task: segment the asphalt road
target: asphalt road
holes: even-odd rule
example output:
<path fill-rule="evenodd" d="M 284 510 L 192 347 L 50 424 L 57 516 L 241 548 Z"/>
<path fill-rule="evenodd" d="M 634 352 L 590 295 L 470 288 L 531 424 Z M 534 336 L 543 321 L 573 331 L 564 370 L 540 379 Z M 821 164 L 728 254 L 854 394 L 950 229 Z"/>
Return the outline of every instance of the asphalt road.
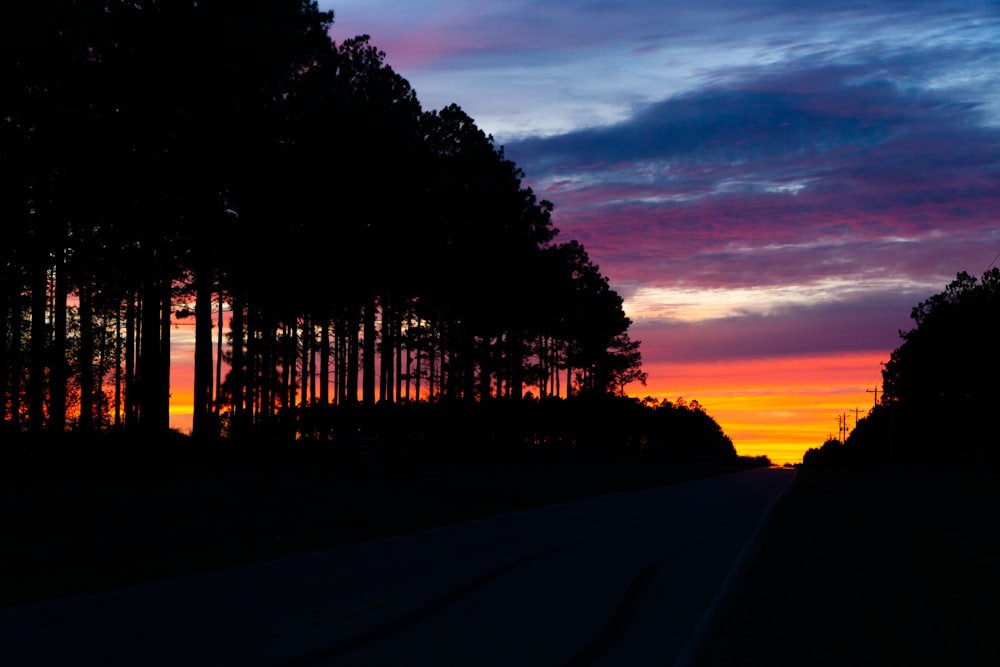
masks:
<path fill-rule="evenodd" d="M 768 510 L 795 476 L 781 468 L 756 470 L 657 488 L 585 499 L 211 573 L 0 611 L 0 665 L 23 665 L 522 665 L 671 664 L 692 657 L 708 610 Z"/>

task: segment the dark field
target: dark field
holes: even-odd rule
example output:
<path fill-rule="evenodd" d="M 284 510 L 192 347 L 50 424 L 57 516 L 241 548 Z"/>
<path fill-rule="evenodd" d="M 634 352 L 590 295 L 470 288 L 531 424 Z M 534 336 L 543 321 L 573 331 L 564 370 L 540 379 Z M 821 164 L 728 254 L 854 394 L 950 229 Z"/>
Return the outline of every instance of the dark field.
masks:
<path fill-rule="evenodd" d="M 173 444 L 142 448 L 117 446 L 7 450 L 2 457 L 0 508 L 3 536 L 0 546 L 0 607 L 211 569 L 414 530 L 494 513 L 623 489 L 643 487 L 731 471 L 745 465 L 655 466 L 635 458 L 527 452 L 471 456 L 442 451 L 436 460 L 409 461 L 404 451 L 388 451 L 382 443 L 372 442 L 341 446 L 300 443 L 279 449 L 243 448 L 227 443 L 197 450 L 183 439 Z"/>
<path fill-rule="evenodd" d="M 753 559 L 737 583 L 702 665 L 1000 665 L 1000 536 L 998 532 L 1000 477 L 994 468 L 944 467 L 901 467 L 803 470 L 780 503 Z"/>

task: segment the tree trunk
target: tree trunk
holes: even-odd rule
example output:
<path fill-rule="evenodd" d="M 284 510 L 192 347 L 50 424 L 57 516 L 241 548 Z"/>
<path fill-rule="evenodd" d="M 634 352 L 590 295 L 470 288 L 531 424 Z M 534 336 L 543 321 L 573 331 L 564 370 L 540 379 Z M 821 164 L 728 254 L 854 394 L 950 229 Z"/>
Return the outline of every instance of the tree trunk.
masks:
<path fill-rule="evenodd" d="M 329 404 L 330 367 L 331 349 L 330 323 L 329 319 L 323 319 L 320 330 L 320 357 L 319 380 L 320 384 L 319 391 L 319 403 L 325 407 Z"/>
<path fill-rule="evenodd" d="M 0 266 L 0 422 L 12 425 L 14 433 L 17 429 L 14 409 L 15 399 L 16 382 L 20 375 L 20 370 L 14 362 L 18 357 L 20 345 L 20 331 L 17 325 L 21 316 L 19 299 L 20 295 L 19 281 L 13 277 L 18 272 L 13 266 L 7 267 Z"/>
<path fill-rule="evenodd" d="M 143 291 L 143 303 L 137 369 L 138 399 L 138 415 L 140 428 L 146 435 L 159 436 L 166 432 L 169 422 L 169 285 L 164 285 L 162 258 L 154 258 L 149 263 Z"/>
<path fill-rule="evenodd" d="M 21 345 L 23 330 L 21 294 L 21 284 L 19 280 L 15 287 L 16 291 L 11 292 L 12 303 L 11 310 L 10 338 L 13 342 L 8 360 L 9 365 L 7 368 L 10 372 L 8 390 L 10 397 L 10 421 L 13 432 L 19 432 L 21 427 L 22 370 L 23 366 Z"/>
<path fill-rule="evenodd" d="M 375 315 L 376 301 L 373 294 L 369 299 L 364 308 L 363 357 L 363 368 L 362 397 L 363 404 L 370 406 L 375 404 L 375 360 L 376 342 Z"/>
<path fill-rule="evenodd" d="M 552 376 L 555 383 L 555 395 L 557 399 L 562 390 L 562 389 L 559 385 L 559 348 L 555 345 L 555 341 L 552 341 Z"/>
<path fill-rule="evenodd" d="M 337 317 L 334 321 L 335 356 L 334 365 L 334 402 L 339 405 L 347 402 L 347 361 L 349 352 L 346 320 L 342 317 Z"/>
<path fill-rule="evenodd" d="M 418 341 L 416 345 L 416 352 L 415 359 L 416 365 L 414 381 L 414 392 L 415 400 L 419 402 L 420 398 L 422 370 L 423 346 L 423 341 Z"/>
<path fill-rule="evenodd" d="M 213 400 L 214 406 L 214 411 L 215 428 L 218 429 L 219 420 L 218 420 L 221 410 L 222 378 L 223 340 L 224 320 L 223 322 L 224 308 L 224 304 L 221 284 L 221 280 L 218 292 L 218 309 L 219 307 L 216 341 L 215 382 L 215 388 Z"/>
<path fill-rule="evenodd" d="M 94 348 L 91 298 L 88 277 L 84 275 L 79 288 L 80 351 L 79 355 L 80 363 L 80 404 L 79 427 L 81 432 L 88 433 L 93 430 L 94 423 L 94 407 L 93 400 L 95 391 L 94 370 Z"/>
<path fill-rule="evenodd" d="M 436 349 L 433 340 L 433 333 L 429 332 L 425 340 L 425 344 L 427 348 L 426 353 L 426 357 L 428 361 L 428 403 L 433 401 L 435 385 L 436 357 Z"/>
<path fill-rule="evenodd" d="M 293 379 L 292 370 L 294 363 L 288 363 L 289 356 L 288 351 L 289 345 L 288 341 L 294 335 L 294 330 L 285 323 L 281 328 L 281 380 L 280 384 L 281 388 L 281 409 L 282 413 L 287 413 L 293 405 L 294 397 L 292 393 L 292 383 Z M 292 354 L 292 361 L 295 362 L 295 356 Z"/>
<path fill-rule="evenodd" d="M 348 364 L 346 380 L 346 398 L 348 402 L 352 404 L 357 403 L 358 396 L 359 355 L 360 351 L 359 330 L 356 313 L 349 317 L 347 321 L 350 329 L 348 339 Z"/>
<path fill-rule="evenodd" d="M 307 319 L 303 318 L 301 333 L 301 392 L 300 407 L 303 413 L 309 404 L 308 398 L 309 378 L 310 337 L 308 331 L 310 327 Z"/>
<path fill-rule="evenodd" d="M 334 321 L 334 337 L 337 342 L 336 357 L 334 361 L 336 393 L 333 400 L 338 405 L 342 405 L 347 402 L 347 360 L 350 350 L 348 344 L 347 321 L 342 316 Z"/>
<path fill-rule="evenodd" d="M 122 393 L 123 381 L 122 358 L 123 353 L 121 333 L 122 323 L 122 309 L 120 301 L 116 306 L 115 311 L 115 324 L 114 357 L 115 370 L 114 374 L 115 378 L 114 385 L 114 428 L 120 428 L 122 421 Z"/>
<path fill-rule="evenodd" d="M 439 399 L 443 400 L 447 395 L 446 375 L 451 374 L 451 369 L 446 369 L 447 325 L 442 321 L 439 331 L 439 341 L 438 348 L 440 353 L 439 374 L 439 386 L 438 393 Z"/>
<path fill-rule="evenodd" d="M 465 399 L 469 401 L 475 400 L 475 361 L 476 339 L 469 327 L 465 327 L 466 330 L 463 336 L 463 354 L 462 390 L 462 394 Z"/>
<path fill-rule="evenodd" d="M 126 325 L 125 360 L 124 389 L 124 423 L 127 430 L 137 428 L 138 400 L 138 385 L 136 381 L 137 365 L 137 352 L 140 333 L 137 329 L 136 324 L 141 321 L 141 303 L 137 303 L 140 295 L 133 289 L 128 291 L 128 301 L 126 305 L 125 321 Z"/>
<path fill-rule="evenodd" d="M 158 362 L 158 371 L 156 389 L 156 429 L 158 433 L 166 433 L 169 429 L 170 389 L 170 369 L 172 294 L 171 280 L 164 266 L 164 271 L 161 275 L 160 296 L 160 340 Z"/>
<path fill-rule="evenodd" d="M 234 287 L 232 299 L 231 332 L 232 344 L 232 365 L 230 373 L 230 403 L 232 412 L 231 435 L 236 438 L 240 438 L 246 435 L 247 428 L 244 397 L 245 375 L 246 362 L 245 357 L 245 297 L 240 289 Z"/>
<path fill-rule="evenodd" d="M 397 313 L 394 329 L 393 339 L 395 344 L 394 346 L 395 368 L 395 398 L 398 402 L 402 400 L 403 378 L 403 351 L 402 347 L 403 343 L 402 320 L 401 314 Z"/>
<path fill-rule="evenodd" d="M 113 362 L 117 365 L 117 346 L 111 335 L 111 313 L 105 300 L 102 308 L 99 338 L 96 339 L 98 348 L 97 357 L 96 376 L 94 380 L 94 389 L 92 393 L 95 408 L 93 416 L 95 428 L 103 430 L 107 427 L 107 414 L 109 407 L 105 399 L 105 383 Z"/>
<path fill-rule="evenodd" d="M 195 308 L 195 340 L 192 437 L 199 439 L 207 439 L 215 436 L 214 421 L 212 417 L 212 388 L 213 384 L 212 353 L 212 309 L 213 283 L 211 272 L 203 265 L 195 274 L 196 301 Z"/>
<path fill-rule="evenodd" d="M 394 402 L 393 390 L 394 386 L 393 362 L 394 340 L 394 314 L 393 305 L 388 297 L 383 297 L 382 302 L 381 352 L 380 365 L 380 384 L 379 399 L 390 403 Z"/>
<path fill-rule="evenodd" d="M 276 350 L 278 334 L 278 325 L 269 315 L 260 318 L 258 355 L 259 361 L 259 374 L 257 406 L 258 423 L 266 424 L 270 423 L 275 412 L 275 382 L 277 378 L 277 363 L 280 350 Z"/>
<path fill-rule="evenodd" d="M 248 435 L 256 424 L 257 412 L 259 357 L 259 344 L 258 335 L 260 324 L 256 306 L 252 303 L 248 303 L 246 315 L 246 340 L 244 383 L 241 393 L 241 398 L 244 403 L 243 420 Z"/>
<path fill-rule="evenodd" d="M 317 345 L 315 324 L 310 320 L 308 331 L 308 341 L 309 385 L 309 405 L 312 406 L 316 404 L 317 400 Z"/>
<path fill-rule="evenodd" d="M 508 355 L 510 367 L 510 378 L 509 383 L 511 387 L 511 395 L 514 400 L 522 400 L 524 392 L 524 380 L 522 350 L 523 350 L 521 335 L 508 332 L 507 336 L 508 344 Z"/>
<path fill-rule="evenodd" d="M 49 410 L 50 430 L 55 433 L 64 433 L 66 425 L 68 369 L 67 352 L 67 318 L 68 282 L 67 271 L 64 259 L 64 251 L 60 248 L 57 252 L 57 259 L 55 267 L 55 288 L 51 315 L 53 324 L 51 353 L 50 351 L 49 390 L 50 399 Z"/>
<path fill-rule="evenodd" d="M 330 329 L 330 319 L 326 316 L 322 321 L 320 331 L 320 357 L 319 380 L 320 384 L 319 393 L 318 420 L 317 425 L 319 438 L 325 441 L 328 437 L 328 415 L 330 400 L 329 386 L 330 382 L 331 340 Z"/>
<path fill-rule="evenodd" d="M 29 430 L 34 433 L 41 433 L 44 427 L 45 403 L 45 391 L 46 357 L 48 350 L 48 340 L 46 322 L 48 299 L 48 253 L 37 247 L 31 273 L 31 295 L 30 360 L 28 380 L 28 408 Z"/>
<path fill-rule="evenodd" d="M 412 338 L 407 340 L 406 347 L 405 372 L 405 395 L 407 403 L 411 400 L 411 384 L 413 372 Z"/>
<path fill-rule="evenodd" d="M 481 401 L 485 401 L 492 397 L 492 371 L 493 365 L 491 361 L 492 337 L 486 335 L 481 341 L 479 347 L 480 369 L 479 386 L 478 392 Z"/>
<path fill-rule="evenodd" d="M 158 287 L 153 278 L 152 267 L 147 266 L 147 274 L 143 291 L 143 305 L 137 364 L 138 407 L 139 425 L 141 430 L 148 435 L 156 431 L 156 420 L 155 413 L 157 408 L 156 389 L 159 379 L 160 340 L 159 335 L 161 314 L 158 293 Z"/>

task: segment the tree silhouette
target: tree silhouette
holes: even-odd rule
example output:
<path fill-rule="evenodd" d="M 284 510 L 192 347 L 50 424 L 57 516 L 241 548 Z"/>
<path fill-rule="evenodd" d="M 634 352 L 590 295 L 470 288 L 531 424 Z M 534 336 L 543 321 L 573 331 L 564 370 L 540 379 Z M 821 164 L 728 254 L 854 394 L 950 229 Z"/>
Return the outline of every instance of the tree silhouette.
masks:
<path fill-rule="evenodd" d="M 629 382 L 644 380 L 637 341 L 630 340 L 621 300 L 577 241 L 556 242 L 552 205 L 523 184 L 524 174 L 457 104 L 425 112 L 408 82 L 393 71 L 365 35 L 334 45 L 326 34 L 333 16 L 304 0 L 132 2 L 54 0 L 30 5 L 25 24 L 3 23 L 0 57 L 0 215 L 6 221 L 0 281 L 3 423 L 13 432 L 92 431 L 115 427 L 161 436 L 169 426 L 171 337 L 177 324 L 194 323 L 194 435 L 293 437 L 357 436 L 360 421 L 329 418 L 334 406 L 350 412 L 360 397 L 371 413 L 382 402 L 486 403 L 496 399 L 622 393 Z"/>
<path fill-rule="evenodd" d="M 560 365 L 566 370 L 566 389 L 587 393 L 607 393 L 620 390 L 624 385 L 634 380 L 645 381 L 640 369 L 641 360 L 637 343 L 628 339 L 627 330 L 631 323 L 624 313 L 620 296 L 614 291 L 578 241 L 570 241 L 552 246 L 548 251 L 549 265 L 547 280 L 553 291 L 548 298 L 550 337 L 563 342 L 562 346 L 550 346 L 551 350 L 565 349 Z"/>
<path fill-rule="evenodd" d="M 996 445 L 997 408 L 1000 404 L 1000 386 L 996 382 L 1000 369 L 1000 353 L 995 343 L 1000 333 L 1000 269 L 992 268 L 979 279 L 961 271 L 943 291 L 916 305 L 910 313 L 916 327 L 899 333 L 904 342 L 892 352 L 883 372 L 883 392 L 880 402 L 859 422 L 842 447 L 825 447 L 814 451 L 803 463 L 841 464 L 880 461 L 950 457 L 978 460 L 996 457 L 999 452 Z"/>
<path fill-rule="evenodd" d="M 995 379 L 1000 375 L 1000 351 L 995 342 L 1000 336 L 1000 269 L 992 268 L 978 280 L 963 271 L 940 293 L 917 305 L 910 313 L 916 328 L 900 333 L 903 343 L 892 352 L 883 372 L 883 403 L 900 406 L 900 436 L 902 444 L 923 452 L 943 446 L 946 440 L 955 451 L 996 453 L 990 434 L 996 428 L 995 416 L 1000 405 L 1000 387 Z"/>

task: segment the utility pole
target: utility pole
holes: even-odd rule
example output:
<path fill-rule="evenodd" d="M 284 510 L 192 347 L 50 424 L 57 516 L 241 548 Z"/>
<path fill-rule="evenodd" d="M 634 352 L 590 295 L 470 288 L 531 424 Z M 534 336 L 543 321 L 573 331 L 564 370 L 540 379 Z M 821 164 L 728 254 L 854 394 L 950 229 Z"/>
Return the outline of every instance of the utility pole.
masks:
<path fill-rule="evenodd" d="M 876 387 L 873 389 L 866 389 L 866 393 L 874 393 L 874 403 L 873 408 L 878 406 L 878 397 L 879 389 L 880 388 Z"/>
<path fill-rule="evenodd" d="M 856 407 L 854 410 L 855 414 L 855 428 L 857 427 L 858 421 L 859 408 Z"/>

